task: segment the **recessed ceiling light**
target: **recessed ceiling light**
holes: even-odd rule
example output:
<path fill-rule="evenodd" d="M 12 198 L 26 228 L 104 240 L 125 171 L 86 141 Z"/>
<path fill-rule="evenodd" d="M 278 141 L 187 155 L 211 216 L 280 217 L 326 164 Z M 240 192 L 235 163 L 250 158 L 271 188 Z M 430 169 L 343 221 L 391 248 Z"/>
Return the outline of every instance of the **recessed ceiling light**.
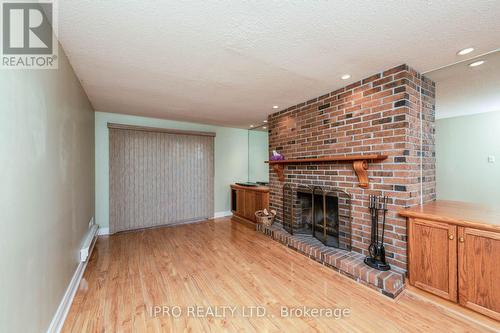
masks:
<path fill-rule="evenodd" d="M 269 122 L 267 120 L 263 120 L 264 124 L 265 123 Z"/>
<path fill-rule="evenodd" d="M 267 129 L 266 125 L 265 127 L 264 125 L 263 129 Z"/>
<path fill-rule="evenodd" d="M 345 74 L 341 76 L 342 81 L 343 80 L 346 80 L 352 77 L 351 76 L 350 74 Z"/>
<path fill-rule="evenodd" d="M 249 126 L 252 128 L 255 126 L 253 124 Z"/>
<path fill-rule="evenodd" d="M 457 52 L 457 55 L 465 55 L 470 53 L 475 50 L 473 49 L 475 48 L 469 47 L 471 48 L 467 48 L 460 50 L 461 51 Z"/>
<path fill-rule="evenodd" d="M 469 64 L 470 67 L 476 67 L 481 65 L 484 64 L 485 61 L 483 60 L 478 60 L 480 61 L 476 61 Z"/>
<path fill-rule="evenodd" d="M 279 107 L 278 105 L 275 105 L 271 108 L 276 109 L 280 108 Z"/>

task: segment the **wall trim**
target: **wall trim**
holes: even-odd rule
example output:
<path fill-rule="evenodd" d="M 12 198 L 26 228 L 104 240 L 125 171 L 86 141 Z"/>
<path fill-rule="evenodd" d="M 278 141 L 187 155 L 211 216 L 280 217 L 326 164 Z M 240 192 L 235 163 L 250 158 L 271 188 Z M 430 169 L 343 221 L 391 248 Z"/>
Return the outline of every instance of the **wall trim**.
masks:
<path fill-rule="evenodd" d="M 62 329 L 67 316 L 73 301 L 75 295 L 77 291 L 89 260 L 96 242 L 97 236 L 91 242 L 88 256 L 85 262 L 80 261 L 70 281 L 68 286 L 58 307 L 47 330 L 47 333 L 59 333 Z"/>
<path fill-rule="evenodd" d="M 220 212 L 215 212 L 214 214 L 214 218 L 220 218 L 230 216 L 232 216 L 232 212 L 230 211 L 222 211 Z"/>
<path fill-rule="evenodd" d="M 219 218 L 228 217 L 233 215 L 231 211 L 222 211 L 220 212 L 215 212 L 213 218 Z M 108 227 L 99 227 L 98 231 L 97 232 L 97 236 L 105 236 L 110 235 Z"/>
<path fill-rule="evenodd" d="M 97 235 L 100 236 L 108 235 L 110 234 L 109 232 L 109 228 L 107 227 L 99 227 L 98 232 L 97 230 Z"/>

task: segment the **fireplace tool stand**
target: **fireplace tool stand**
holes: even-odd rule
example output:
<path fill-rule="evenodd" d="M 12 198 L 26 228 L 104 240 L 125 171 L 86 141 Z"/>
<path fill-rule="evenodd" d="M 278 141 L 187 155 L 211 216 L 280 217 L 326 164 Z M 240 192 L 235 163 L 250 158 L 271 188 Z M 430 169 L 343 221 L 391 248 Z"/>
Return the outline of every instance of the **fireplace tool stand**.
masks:
<path fill-rule="evenodd" d="M 390 270 L 390 265 L 386 263 L 385 254 L 384 241 L 385 227 L 387 208 L 387 204 L 388 198 L 385 196 L 378 196 L 370 195 L 369 206 L 372 221 L 371 230 L 371 243 L 368 249 L 369 251 L 369 256 L 365 258 L 364 262 L 369 266 L 378 270 L 385 271 Z M 382 215 L 382 224 L 380 228 L 380 212 Z M 381 229 L 381 238 L 378 230 Z"/>

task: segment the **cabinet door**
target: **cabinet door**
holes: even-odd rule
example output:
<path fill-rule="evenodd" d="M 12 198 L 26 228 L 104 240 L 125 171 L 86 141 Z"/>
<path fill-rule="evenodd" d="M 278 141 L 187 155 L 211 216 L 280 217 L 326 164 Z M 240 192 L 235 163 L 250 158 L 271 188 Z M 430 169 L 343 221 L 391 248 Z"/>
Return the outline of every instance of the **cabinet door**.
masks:
<path fill-rule="evenodd" d="M 246 218 L 252 221 L 256 221 L 255 215 L 256 207 L 256 193 L 253 191 L 246 191 L 245 194 L 245 218 Z"/>
<path fill-rule="evenodd" d="M 486 231 L 463 227 L 459 227 L 458 235 L 459 239 L 458 246 L 459 286 L 459 304 L 500 321 L 500 233 Z"/>
<path fill-rule="evenodd" d="M 456 226 L 438 222 L 418 219 L 409 219 L 409 280 L 412 285 L 449 300 L 457 302 L 457 257 Z"/>
<path fill-rule="evenodd" d="M 263 193 L 261 192 L 255 192 L 255 211 L 262 210 L 267 207 L 264 207 L 263 198 Z"/>
<path fill-rule="evenodd" d="M 269 209 L 269 193 L 265 192 L 260 192 L 258 193 L 257 206 L 257 210 Z"/>
<path fill-rule="evenodd" d="M 236 213 L 241 216 L 244 216 L 245 212 L 245 191 L 240 189 L 237 189 L 236 192 Z"/>

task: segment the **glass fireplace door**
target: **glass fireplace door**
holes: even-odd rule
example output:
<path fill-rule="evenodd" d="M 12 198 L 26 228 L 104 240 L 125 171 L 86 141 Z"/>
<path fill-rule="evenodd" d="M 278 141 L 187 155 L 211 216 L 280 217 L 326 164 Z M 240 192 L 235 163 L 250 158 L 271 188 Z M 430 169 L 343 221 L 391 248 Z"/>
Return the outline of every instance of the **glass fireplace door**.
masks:
<path fill-rule="evenodd" d="M 313 225 L 312 223 L 313 236 L 319 240 L 325 245 L 335 247 L 339 247 L 339 225 L 338 202 L 338 197 L 330 195 L 326 192 L 322 190 L 314 190 L 313 208 L 311 209 Z"/>

